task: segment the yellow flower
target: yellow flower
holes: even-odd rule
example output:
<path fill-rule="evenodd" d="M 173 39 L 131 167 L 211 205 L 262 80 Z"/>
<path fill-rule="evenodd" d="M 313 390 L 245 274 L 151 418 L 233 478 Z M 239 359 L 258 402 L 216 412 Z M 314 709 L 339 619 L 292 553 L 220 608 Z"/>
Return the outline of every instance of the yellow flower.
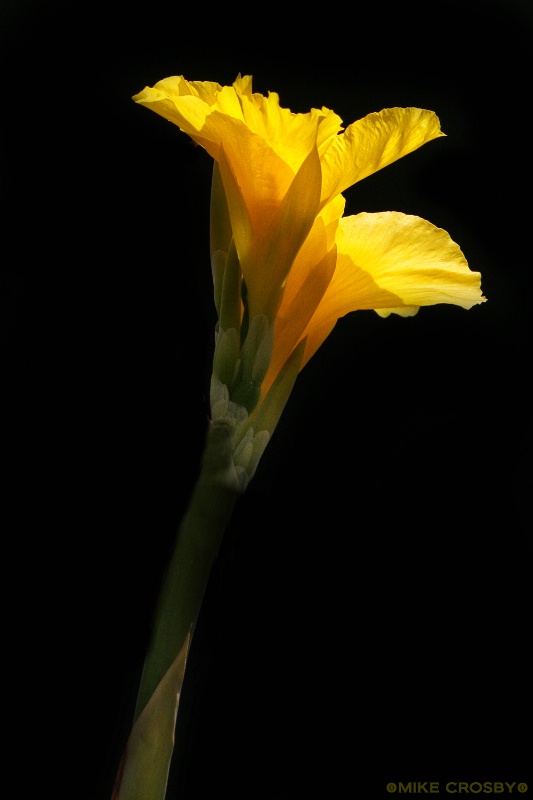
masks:
<path fill-rule="evenodd" d="M 211 250 L 217 312 L 219 317 L 211 399 L 214 417 L 231 419 L 238 426 L 236 464 L 241 458 L 248 481 L 281 412 L 297 374 L 325 340 L 339 318 L 354 310 L 374 309 L 383 317 L 393 312 L 405 316 L 415 315 L 420 306 L 449 303 L 468 308 L 485 301 L 480 288 L 481 274 L 471 271 L 461 250 L 443 230 L 418 217 L 395 212 L 363 213 L 343 218 L 345 189 L 444 133 L 434 112 L 416 108 L 393 108 L 372 113 L 343 129 L 340 117 L 326 107 L 296 114 L 280 106 L 278 95 L 252 93 L 252 76 L 239 76 L 231 87 L 212 82 L 188 81 L 182 77 L 167 77 L 132 98 L 177 125 L 214 158 L 211 223 Z"/>

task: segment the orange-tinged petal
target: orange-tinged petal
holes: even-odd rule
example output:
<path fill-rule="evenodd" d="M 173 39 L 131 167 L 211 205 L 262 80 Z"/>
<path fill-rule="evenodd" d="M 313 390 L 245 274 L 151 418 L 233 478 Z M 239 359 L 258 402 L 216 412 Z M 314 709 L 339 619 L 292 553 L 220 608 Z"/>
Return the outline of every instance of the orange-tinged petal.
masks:
<path fill-rule="evenodd" d="M 265 382 L 269 384 L 297 343 L 324 294 L 334 273 L 336 261 L 336 249 L 334 245 L 337 228 L 344 209 L 344 198 L 339 195 L 321 211 L 315 220 L 311 230 L 295 259 L 289 273 L 280 306 L 276 316 L 276 332 L 271 367 Z"/>
<path fill-rule="evenodd" d="M 240 259 L 245 258 L 251 247 L 254 236 L 254 229 L 247 205 L 237 178 L 234 173 L 231 163 L 226 156 L 225 150 L 222 146 L 219 153 L 218 165 L 221 179 L 227 202 L 234 242 Z"/>
<path fill-rule="evenodd" d="M 216 160 L 220 160 L 220 149 L 223 147 L 226 158 L 230 165 L 241 194 L 245 202 L 256 233 L 260 235 L 261 230 L 267 228 L 294 179 L 295 173 L 290 166 L 281 159 L 260 136 L 254 134 L 241 122 L 214 114 L 210 119 L 209 127 L 211 136 L 216 126 L 220 127 L 218 138 L 222 142 L 215 155 Z"/>
<path fill-rule="evenodd" d="M 287 317 L 289 305 L 296 311 L 293 301 L 298 294 L 302 297 L 301 292 L 302 287 L 309 278 L 310 274 L 315 270 L 316 266 L 334 246 L 338 224 L 344 210 L 345 202 L 343 196 L 339 195 L 324 208 L 314 221 L 312 228 L 294 260 L 287 279 L 281 304 L 278 313 L 278 317 Z M 301 311 L 309 318 L 307 309 Z"/>
<path fill-rule="evenodd" d="M 342 192 L 350 186 L 420 147 L 426 143 L 445 134 L 441 131 L 439 119 L 434 112 L 416 108 L 391 108 L 370 114 L 348 126 L 344 133 L 332 138 L 321 158 L 323 170 L 322 203 L 326 202 L 335 195 Z"/>
<path fill-rule="evenodd" d="M 255 236 L 249 252 L 240 256 L 241 265 L 248 292 L 250 317 L 263 313 L 272 321 L 281 302 L 285 285 L 294 260 L 312 228 L 318 212 L 321 184 L 320 164 L 317 150 L 314 148 L 307 157 L 293 180 L 268 228 L 264 228 L 261 235 Z"/>
<path fill-rule="evenodd" d="M 337 253 L 334 245 L 312 269 L 307 270 L 306 278 L 300 286 L 298 292 L 291 297 L 289 302 L 284 295 L 282 307 L 276 316 L 275 327 L 274 346 L 270 366 L 261 388 L 262 394 L 268 391 L 271 385 L 296 346 L 303 339 L 302 335 L 310 319 L 325 293 L 335 271 Z"/>

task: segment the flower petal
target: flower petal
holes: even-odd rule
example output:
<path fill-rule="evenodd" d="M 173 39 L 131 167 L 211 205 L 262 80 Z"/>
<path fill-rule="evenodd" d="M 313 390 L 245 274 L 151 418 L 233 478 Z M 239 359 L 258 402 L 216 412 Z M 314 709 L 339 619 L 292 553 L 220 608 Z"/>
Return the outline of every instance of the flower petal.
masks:
<path fill-rule="evenodd" d="M 267 97 L 251 91 L 251 76 L 238 77 L 232 86 L 221 87 L 218 83 L 187 81 L 180 75 L 160 80 L 153 88 L 147 87 L 132 98 L 175 124 L 205 149 L 217 161 L 222 146 L 231 165 L 256 228 L 268 214 L 268 208 L 281 202 L 292 181 L 313 148 L 321 145 L 340 129 L 341 118 L 328 108 L 314 109 L 305 114 L 297 114 L 279 105 L 279 95 L 271 91 Z"/>
<path fill-rule="evenodd" d="M 241 262 L 244 278 L 250 290 L 250 316 L 265 313 L 272 320 L 279 307 L 287 279 L 295 258 L 312 228 L 318 212 L 321 187 L 321 173 L 318 152 L 315 146 L 310 152 L 298 171 L 284 197 L 272 224 L 263 236 L 257 236 L 254 240 L 249 257 Z"/>
<path fill-rule="evenodd" d="M 244 123 L 251 132 L 257 135 L 296 173 L 312 148 L 320 145 L 340 129 L 341 120 L 334 112 L 326 108 L 312 109 L 307 113 L 296 113 L 280 106 L 278 94 L 270 91 L 266 97 L 258 93 L 240 96 L 240 100 Z"/>
<path fill-rule="evenodd" d="M 224 147 L 220 147 L 218 163 L 220 176 L 227 203 L 234 243 L 239 257 L 243 258 L 248 253 L 254 239 L 254 229 L 246 201 L 238 181 L 235 175 L 230 162 L 226 155 Z"/>
<path fill-rule="evenodd" d="M 335 245 L 324 256 L 308 273 L 298 292 L 294 295 L 289 303 L 284 302 L 276 318 L 274 345 L 270 366 L 261 388 L 262 394 L 268 391 L 273 382 L 294 349 L 301 340 L 303 332 L 325 293 L 335 271 L 336 259 L 337 254 Z"/>
<path fill-rule="evenodd" d="M 424 144 L 445 134 L 441 131 L 439 119 L 433 111 L 412 108 L 392 108 L 372 113 L 348 126 L 344 133 L 332 138 L 321 158 L 323 170 L 322 204 L 355 183 L 417 149 Z"/>
<path fill-rule="evenodd" d="M 250 318 L 263 314 L 273 320 L 282 298 L 286 280 L 294 260 L 307 237 L 317 216 L 321 184 L 320 163 L 316 147 L 311 151 L 291 183 L 277 209 L 271 210 L 270 216 L 264 214 L 259 228 L 259 220 L 256 227 L 248 212 L 247 205 L 231 163 L 225 158 L 225 148 L 221 150 L 220 172 L 226 193 L 233 232 L 244 279 L 246 284 Z"/>
<path fill-rule="evenodd" d="M 211 113 L 211 107 L 215 104 L 217 96 L 222 90 L 222 86 L 215 82 L 203 82 L 187 81 L 183 76 L 173 76 L 157 82 L 153 87 L 146 87 L 131 98 L 136 102 L 149 108 L 164 118 L 175 124 L 192 137 L 200 131 L 204 124 L 207 115 Z"/>
<path fill-rule="evenodd" d="M 340 218 L 344 209 L 344 200 L 343 196 L 337 196 L 332 203 L 328 204 L 316 218 L 310 232 L 295 258 L 286 282 L 282 303 L 277 316 L 283 317 L 288 315 L 288 306 L 293 304 L 297 295 L 301 293 L 302 287 L 314 271 L 316 266 L 333 247 Z"/>
<path fill-rule="evenodd" d="M 337 235 L 338 254 L 336 271 L 324 296 L 306 330 L 307 344 L 302 366 L 308 361 L 333 328 L 337 319 L 352 311 L 366 309 L 382 309 L 387 316 L 393 310 L 407 317 L 416 312 L 416 307 L 444 303 L 457 305 L 467 309 L 485 301 L 480 288 L 481 274 L 470 270 L 463 253 L 447 232 L 421 218 L 396 212 L 383 212 L 375 214 L 363 213 L 340 220 Z"/>

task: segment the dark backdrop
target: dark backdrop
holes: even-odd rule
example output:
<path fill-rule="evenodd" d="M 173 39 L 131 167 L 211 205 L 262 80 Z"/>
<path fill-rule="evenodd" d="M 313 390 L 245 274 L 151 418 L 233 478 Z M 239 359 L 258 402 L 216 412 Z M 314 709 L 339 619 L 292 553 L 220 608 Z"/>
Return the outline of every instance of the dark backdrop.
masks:
<path fill-rule="evenodd" d="M 256 92 L 276 91 L 294 112 L 326 105 L 346 123 L 385 107 L 414 105 L 435 110 L 447 135 L 346 191 L 347 212 L 393 210 L 419 215 L 448 230 L 481 278 L 487 303 L 467 311 L 450 306 L 429 307 L 407 321 L 360 311 L 343 319 L 301 375 L 250 487 L 239 503 L 208 588 L 192 651 L 178 736 L 189 741 L 185 765 L 172 771 L 173 796 L 188 800 L 216 797 L 298 800 L 309 797 L 384 797 L 390 781 L 447 781 L 532 781 L 522 721 L 530 714 L 531 476 L 530 304 L 531 300 L 530 97 L 533 14 L 528 0 L 418 4 L 255 7 L 168 3 L 76 3 L 3 0 L 1 33 L 2 371 L 3 417 L 6 662 L 17 703 L 11 738 L 24 761 L 22 797 L 31 781 L 77 800 L 108 800 L 132 712 L 160 577 L 198 468 L 206 422 L 214 317 L 208 247 L 211 159 L 176 128 L 130 100 L 132 94 L 170 74 L 230 84 L 239 72 L 253 75 Z"/>

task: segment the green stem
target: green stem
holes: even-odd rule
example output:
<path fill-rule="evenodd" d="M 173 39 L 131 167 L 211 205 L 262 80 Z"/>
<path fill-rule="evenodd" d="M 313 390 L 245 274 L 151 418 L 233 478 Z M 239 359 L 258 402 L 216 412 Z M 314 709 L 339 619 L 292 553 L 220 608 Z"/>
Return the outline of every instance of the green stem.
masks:
<path fill-rule="evenodd" d="M 162 679 L 176 659 L 188 636 L 194 630 L 213 563 L 217 556 L 239 492 L 237 478 L 232 458 L 234 446 L 233 441 L 233 428 L 225 423 L 213 423 L 209 428 L 199 476 L 192 495 L 188 509 L 179 528 L 175 546 L 163 582 L 154 619 L 151 641 L 144 665 L 135 712 L 136 721 Z"/>

